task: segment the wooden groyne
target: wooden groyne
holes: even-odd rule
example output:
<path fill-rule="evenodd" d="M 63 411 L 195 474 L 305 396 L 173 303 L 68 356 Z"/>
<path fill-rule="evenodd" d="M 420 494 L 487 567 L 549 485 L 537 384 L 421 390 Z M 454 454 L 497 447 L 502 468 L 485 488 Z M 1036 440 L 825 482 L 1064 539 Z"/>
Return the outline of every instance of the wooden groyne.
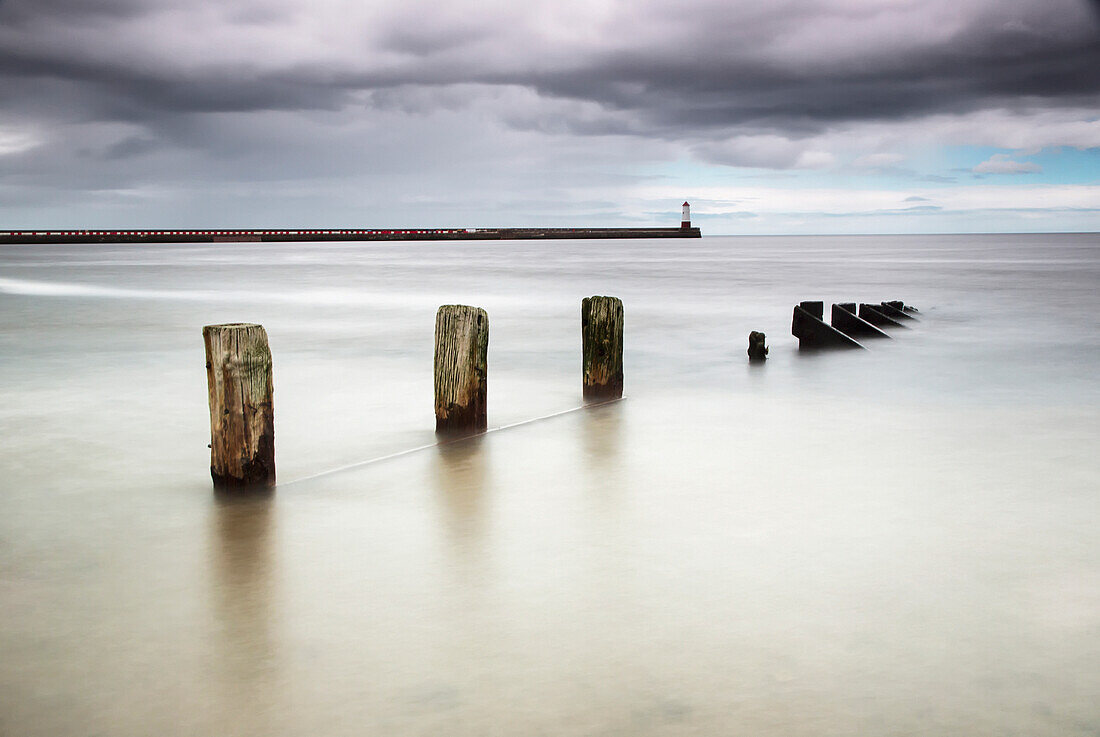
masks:
<path fill-rule="evenodd" d="M 674 228 L 488 228 L 466 229 L 230 229 L 86 230 L 16 230 L 0 231 L 0 244 L 168 243 L 365 241 L 433 241 L 607 239 L 701 238 L 699 227 Z"/>
<path fill-rule="evenodd" d="M 901 322 L 894 319 L 883 312 L 880 305 L 876 305 L 860 303 L 858 310 L 858 316 L 863 320 L 880 328 L 902 328 L 907 327 Z"/>
<path fill-rule="evenodd" d="M 862 303 L 857 307 L 855 302 L 833 303 L 831 313 L 831 325 L 824 322 L 824 310 L 822 301 L 804 301 L 793 307 L 792 334 L 799 339 L 799 351 L 842 348 L 865 348 L 856 338 L 890 338 L 883 328 L 904 328 L 903 320 L 916 321 L 915 314 L 917 310 L 901 301 L 882 302 L 878 305 Z"/>
<path fill-rule="evenodd" d="M 823 322 L 823 301 L 804 301 L 793 308 L 792 334 L 799 339 L 799 350 L 817 350 L 830 348 L 853 349 L 863 349 L 861 344 L 836 328 Z"/>
<path fill-rule="evenodd" d="M 883 301 L 878 307 L 878 311 L 897 321 L 915 321 L 917 318 L 909 311 L 903 309 L 903 303 L 899 302 L 887 302 Z"/>
<path fill-rule="evenodd" d="M 841 303 L 832 305 L 831 318 L 831 326 L 854 339 L 865 338 L 877 338 L 890 339 L 889 335 L 874 325 L 857 316 L 856 303 Z"/>
<path fill-rule="evenodd" d="M 275 486 L 274 427 L 272 361 L 265 329 L 259 324 L 231 323 L 203 327 L 211 430 L 211 476 L 217 490 Z M 437 311 L 435 328 L 434 401 L 436 433 L 448 442 L 487 431 L 489 317 L 484 309 L 463 305 L 443 305 Z M 619 400 L 623 395 L 624 307 L 619 297 L 593 296 L 581 300 L 581 351 L 582 395 L 586 406 Z M 904 313 L 906 319 L 915 320 L 916 309 L 899 301 L 859 305 L 849 302 L 832 304 L 832 326 L 824 322 L 824 302 L 806 300 L 793 307 L 792 332 L 799 340 L 800 351 L 865 347 L 852 337 L 889 337 L 869 322 L 881 321 L 886 327 L 904 327 L 880 311 L 884 307 L 893 314 Z M 747 354 L 751 363 L 763 363 L 769 353 L 764 332 L 751 331 Z M 433 446 L 423 446 L 369 461 L 373 462 Z"/>

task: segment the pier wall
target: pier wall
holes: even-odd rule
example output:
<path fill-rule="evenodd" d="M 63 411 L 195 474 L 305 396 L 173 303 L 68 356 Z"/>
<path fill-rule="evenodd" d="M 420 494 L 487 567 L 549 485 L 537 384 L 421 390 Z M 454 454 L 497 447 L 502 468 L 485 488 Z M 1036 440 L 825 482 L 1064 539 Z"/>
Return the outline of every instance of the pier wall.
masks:
<path fill-rule="evenodd" d="M 391 230 L 325 229 L 197 230 L 34 230 L 0 231 L 0 244 L 92 243 L 284 242 L 349 241 L 524 240 L 583 239 L 698 238 L 702 236 L 699 228 L 489 228 L 485 229 L 395 229 Z"/>

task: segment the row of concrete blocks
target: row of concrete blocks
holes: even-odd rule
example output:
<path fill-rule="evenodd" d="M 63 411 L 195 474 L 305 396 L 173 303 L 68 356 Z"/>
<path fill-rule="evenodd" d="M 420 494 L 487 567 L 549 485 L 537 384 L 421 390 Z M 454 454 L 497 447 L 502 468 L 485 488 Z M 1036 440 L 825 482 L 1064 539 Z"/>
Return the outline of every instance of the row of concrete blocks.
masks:
<path fill-rule="evenodd" d="M 884 329 L 907 328 L 906 322 L 915 321 L 916 308 L 906 305 L 901 301 L 884 301 L 877 305 L 862 303 L 857 307 L 856 303 L 832 304 L 831 325 L 824 322 L 824 304 L 820 301 L 804 301 L 794 307 L 792 323 L 792 334 L 799 339 L 799 350 L 842 349 L 863 349 L 860 339 L 870 339 L 891 338 Z"/>

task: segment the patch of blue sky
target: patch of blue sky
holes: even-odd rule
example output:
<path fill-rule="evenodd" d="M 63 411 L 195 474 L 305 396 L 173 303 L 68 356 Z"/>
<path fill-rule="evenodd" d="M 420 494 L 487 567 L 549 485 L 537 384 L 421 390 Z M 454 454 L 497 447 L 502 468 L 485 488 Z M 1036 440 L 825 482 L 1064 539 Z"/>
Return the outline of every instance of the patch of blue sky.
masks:
<path fill-rule="evenodd" d="M 1006 184 L 1016 186 L 1034 184 L 1095 184 L 1100 182 L 1100 149 L 1078 149 L 1070 147 L 1051 147 L 1036 152 L 990 147 L 958 146 L 946 148 L 945 152 L 952 162 L 951 173 L 959 178 L 961 184 L 980 182 L 984 185 Z"/>
<path fill-rule="evenodd" d="M 1100 148 L 1086 149 L 1082 150 L 1069 147 L 1046 149 L 1027 159 L 1040 165 L 1043 171 L 1036 175 L 1036 180 L 1045 183 L 1072 184 L 1100 184 Z"/>
<path fill-rule="evenodd" d="M 857 156 L 837 157 L 835 164 L 818 169 L 772 169 L 721 165 L 685 158 L 670 162 L 656 162 L 638 167 L 641 177 L 702 187 L 754 184 L 793 189 L 811 188 L 862 189 L 870 187 L 891 189 L 953 187 L 970 184 L 994 185 L 1061 184 L 1100 184 L 1100 148 L 1082 150 L 1069 147 L 1048 148 L 1037 152 L 978 146 L 943 146 L 898 154 L 897 160 L 884 159 L 878 162 Z"/>

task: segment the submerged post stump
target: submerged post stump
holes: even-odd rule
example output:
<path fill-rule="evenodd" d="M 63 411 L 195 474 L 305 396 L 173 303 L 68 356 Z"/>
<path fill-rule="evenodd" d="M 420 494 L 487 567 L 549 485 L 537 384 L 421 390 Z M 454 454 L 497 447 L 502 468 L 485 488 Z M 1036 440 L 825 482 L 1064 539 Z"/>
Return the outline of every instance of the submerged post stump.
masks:
<path fill-rule="evenodd" d="M 444 305 L 439 308 L 436 319 L 434 373 L 436 433 L 468 434 L 487 430 L 487 353 L 489 330 L 487 314 L 484 309 L 462 305 Z"/>
<path fill-rule="evenodd" d="M 261 325 L 239 323 L 203 326 L 203 334 L 205 347 L 211 427 L 211 475 L 216 489 L 275 486 L 272 360 L 265 330 Z"/>
<path fill-rule="evenodd" d="M 766 345 L 766 337 L 764 333 L 756 331 L 752 331 L 749 335 L 748 349 L 747 351 L 750 362 L 756 362 L 766 360 L 768 352 Z"/>
<path fill-rule="evenodd" d="M 586 402 L 596 402 L 621 398 L 623 389 L 623 349 L 624 315 L 622 300 L 614 297 L 594 296 L 582 299 L 581 319 L 582 325 L 582 355 L 583 397 Z"/>

